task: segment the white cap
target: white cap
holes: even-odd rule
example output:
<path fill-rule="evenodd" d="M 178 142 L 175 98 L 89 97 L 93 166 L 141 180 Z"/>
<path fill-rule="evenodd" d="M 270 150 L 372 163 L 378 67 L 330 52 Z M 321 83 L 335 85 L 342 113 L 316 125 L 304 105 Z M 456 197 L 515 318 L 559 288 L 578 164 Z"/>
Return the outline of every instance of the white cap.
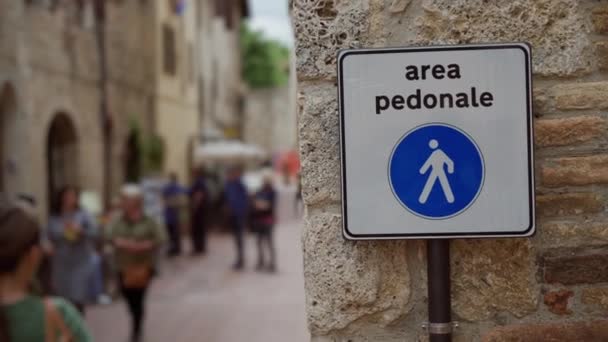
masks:
<path fill-rule="evenodd" d="M 122 196 L 129 198 L 138 198 L 142 197 L 142 192 L 140 186 L 136 184 L 127 184 L 122 187 L 121 192 Z"/>

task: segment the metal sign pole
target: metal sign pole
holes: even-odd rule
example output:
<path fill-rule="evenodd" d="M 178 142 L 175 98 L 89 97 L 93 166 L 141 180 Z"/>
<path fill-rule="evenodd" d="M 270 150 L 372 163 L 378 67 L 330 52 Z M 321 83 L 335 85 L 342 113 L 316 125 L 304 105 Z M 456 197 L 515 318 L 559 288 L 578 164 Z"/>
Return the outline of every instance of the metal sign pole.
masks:
<path fill-rule="evenodd" d="M 450 240 L 446 239 L 433 239 L 427 241 L 427 266 L 428 288 L 428 300 L 429 322 L 427 327 L 429 334 L 430 342 L 451 342 L 453 327 L 451 317 L 451 299 L 450 290 L 451 286 L 450 277 Z"/>

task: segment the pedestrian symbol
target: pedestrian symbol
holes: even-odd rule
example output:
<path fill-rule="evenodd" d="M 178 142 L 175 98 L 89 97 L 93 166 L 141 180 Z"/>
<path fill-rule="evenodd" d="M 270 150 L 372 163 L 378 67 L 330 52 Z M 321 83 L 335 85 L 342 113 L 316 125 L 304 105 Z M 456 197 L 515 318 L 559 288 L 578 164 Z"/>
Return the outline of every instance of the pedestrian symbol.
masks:
<path fill-rule="evenodd" d="M 443 124 L 431 124 L 419 127 L 409 132 L 399 141 L 392 154 L 389 167 L 389 178 L 393 192 L 401 204 L 412 213 L 428 219 L 442 219 L 454 216 L 466 210 L 476 199 L 483 185 L 484 168 L 482 155 L 474 141 L 465 133 L 455 127 Z"/>
<path fill-rule="evenodd" d="M 420 203 L 425 204 L 436 181 L 439 180 L 442 189 L 446 198 L 447 202 L 452 203 L 454 202 L 454 196 L 445 172 L 444 165 L 447 165 L 447 172 L 451 174 L 454 173 L 454 163 L 442 150 L 438 149 L 439 144 L 437 140 L 431 139 L 428 146 L 435 151 L 430 156 L 420 170 L 420 174 L 426 174 L 430 167 L 431 171 L 430 174 L 421 194 L 419 200 Z"/>

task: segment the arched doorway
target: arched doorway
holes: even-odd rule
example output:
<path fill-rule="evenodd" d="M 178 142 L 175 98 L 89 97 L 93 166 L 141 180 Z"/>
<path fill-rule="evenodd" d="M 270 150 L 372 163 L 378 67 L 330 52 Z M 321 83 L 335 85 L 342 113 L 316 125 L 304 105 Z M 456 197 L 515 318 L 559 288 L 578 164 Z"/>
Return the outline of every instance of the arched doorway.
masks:
<path fill-rule="evenodd" d="M 66 113 L 60 112 L 56 114 L 51 122 L 47 139 L 47 165 L 49 205 L 52 205 L 55 194 L 63 187 L 67 185 L 78 186 L 78 141 L 76 131 L 73 122 Z"/>
<path fill-rule="evenodd" d="M 15 178 L 17 175 L 17 162 L 16 158 L 19 153 L 17 149 L 18 145 L 19 133 L 17 129 L 18 109 L 16 94 L 13 86 L 7 83 L 0 88 L 0 192 L 4 192 L 10 195 L 14 195 L 17 190 L 18 185 Z"/>

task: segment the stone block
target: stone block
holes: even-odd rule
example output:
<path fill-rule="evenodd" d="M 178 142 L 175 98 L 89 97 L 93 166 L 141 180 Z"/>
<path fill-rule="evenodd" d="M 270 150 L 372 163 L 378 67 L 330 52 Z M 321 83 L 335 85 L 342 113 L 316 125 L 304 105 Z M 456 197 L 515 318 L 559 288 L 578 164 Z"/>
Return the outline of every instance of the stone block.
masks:
<path fill-rule="evenodd" d="M 556 85 L 551 89 L 555 100 L 556 109 L 567 110 L 601 109 L 608 109 L 608 98 L 606 94 L 608 91 L 608 82 L 601 81 L 597 82 L 573 83 Z"/>
<path fill-rule="evenodd" d="M 368 1 L 301 0 L 294 0 L 292 4 L 292 14 L 294 26 L 294 32 L 296 39 L 295 49 L 296 59 L 296 68 L 299 80 L 314 79 L 330 79 L 336 76 L 336 61 L 337 53 L 341 48 L 360 47 L 362 35 L 367 32 L 369 11 Z"/>
<path fill-rule="evenodd" d="M 410 3 L 411 3 L 411 0 L 393 0 L 389 8 L 389 12 L 394 13 L 400 13 L 405 11 Z"/>
<path fill-rule="evenodd" d="M 498 312 L 507 311 L 516 316 L 521 317 L 535 310 L 537 306 L 537 299 L 538 287 L 535 280 L 534 254 L 529 240 L 519 239 L 505 240 L 454 240 L 452 246 L 452 267 L 453 311 L 462 319 L 471 321 L 488 319 Z"/>
<path fill-rule="evenodd" d="M 608 5 L 603 5 L 595 7 L 592 11 L 592 22 L 594 30 L 597 33 L 603 34 L 608 33 Z"/>
<path fill-rule="evenodd" d="M 549 119 L 541 119 L 535 121 L 535 141 L 538 146 L 543 147 L 561 146 L 578 144 L 590 141 L 601 136 L 605 133 L 606 125 L 606 120 L 598 116 L 586 115 L 574 117 Z"/>
<path fill-rule="evenodd" d="M 604 71 L 608 70 L 608 41 L 599 41 L 595 43 L 597 62 L 597 63 L 600 70 Z"/>
<path fill-rule="evenodd" d="M 536 195 L 536 202 L 537 216 L 542 217 L 567 216 L 587 214 L 600 212 L 604 208 L 603 201 L 600 195 L 592 193 L 577 193 L 574 192 L 570 193 L 538 195 Z"/>
<path fill-rule="evenodd" d="M 593 342 L 608 341 L 608 321 L 603 320 L 597 321 L 544 323 L 513 325 L 495 328 L 482 338 L 482 342 L 548 342 L 553 341 L 558 342 L 580 342 L 584 341 Z"/>
<path fill-rule="evenodd" d="M 539 226 L 538 231 L 536 236 L 544 248 L 573 247 L 595 246 L 608 244 L 608 224 L 601 222 L 550 222 L 548 223 L 543 223 Z"/>
<path fill-rule="evenodd" d="M 590 25 L 585 7 L 576 2 L 565 0 L 527 0 L 507 2 L 490 2 L 482 0 L 427 0 L 423 2 L 423 13 L 415 19 L 417 36 L 412 42 L 424 44 L 527 41 L 533 46 L 533 65 L 535 73 L 546 76 L 572 76 L 591 72 L 594 59 L 592 44 L 587 34 Z"/>
<path fill-rule="evenodd" d="M 542 276 L 544 282 L 550 284 L 576 285 L 577 284 L 592 284 L 608 282 L 608 251 L 604 250 L 586 250 L 582 251 L 576 250 L 559 250 L 552 251 L 540 257 L 540 264 Z"/>
<path fill-rule="evenodd" d="M 551 291 L 547 292 L 544 296 L 544 304 L 548 306 L 549 311 L 557 315 L 569 315 L 573 313 L 569 308 L 569 299 L 574 296 L 574 292 L 570 290 L 561 289 L 563 290 Z"/>
<path fill-rule="evenodd" d="M 548 94 L 548 90 L 546 88 L 542 88 L 534 88 L 533 91 L 534 96 L 533 97 L 533 114 L 538 115 L 543 114 L 549 111 L 549 106 L 550 98 Z"/>
<path fill-rule="evenodd" d="M 599 287 L 597 288 L 587 288 L 582 290 L 581 300 L 584 304 L 592 306 L 596 306 L 601 308 L 604 310 L 608 311 L 608 287 Z"/>
<path fill-rule="evenodd" d="M 372 242 L 348 242 L 342 237 L 341 216 L 327 213 L 315 214 L 308 218 L 303 236 L 304 254 L 304 266 L 307 309 L 310 330 L 313 335 L 327 335 L 333 331 L 344 329 L 355 322 L 365 325 L 386 326 L 408 312 L 407 306 L 410 296 L 410 278 L 408 269 L 406 243 L 394 241 Z"/>
<path fill-rule="evenodd" d="M 328 84 L 320 86 L 302 87 L 302 109 L 299 121 L 299 141 L 302 163 L 302 179 L 303 199 L 308 205 L 336 202 L 340 200 L 341 196 L 340 182 L 339 119 L 336 96 L 337 87 Z"/>
<path fill-rule="evenodd" d="M 548 160 L 541 168 L 542 185 L 549 187 L 572 186 L 577 186 L 595 184 L 604 184 L 608 183 L 608 155 L 601 155 L 596 155 L 580 157 L 568 157 L 552 159 Z"/>

